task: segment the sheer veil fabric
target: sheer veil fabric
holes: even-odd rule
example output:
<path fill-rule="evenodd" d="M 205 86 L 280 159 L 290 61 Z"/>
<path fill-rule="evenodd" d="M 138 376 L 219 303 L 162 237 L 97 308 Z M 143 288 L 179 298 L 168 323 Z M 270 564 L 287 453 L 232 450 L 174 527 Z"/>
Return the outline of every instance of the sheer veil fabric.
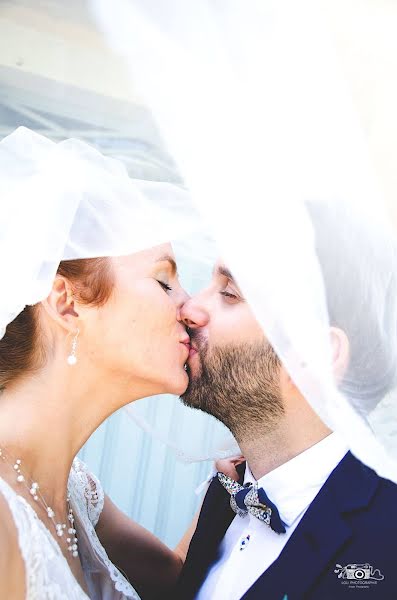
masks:
<path fill-rule="evenodd" d="M 315 2 L 218 0 L 196 2 L 188 0 L 91 0 L 93 11 L 109 43 L 127 58 L 134 83 L 144 95 L 193 198 L 266 334 L 297 385 L 322 419 L 345 438 L 354 454 L 382 475 L 397 482 L 396 337 L 396 238 L 388 220 L 364 133 L 326 21 Z M 349 368 L 337 384 L 331 370 L 330 324 L 348 329 L 351 357 Z M 219 456 L 220 446 L 212 453 Z"/>
<path fill-rule="evenodd" d="M 5 283 L 0 304 L 0 338 L 4 335 L 5 328 L 27 304 L 33 304 L 45 298 L 49 292 L 60 260 L 129 255 L 174 240 L 188 254 L 188 240 L 194 238 L 195 219 L 188 193 L 182 188 L 169 183 L 134 180 L 129 177 L 125 167 L 120 161 L 104 156 L 88 144 L 75 139 L 70 139 L 57 143 L 24 127 L 20 127 L 0 142 L 0 187 L 1 203 L 0 226 L 0 271 Z"/>

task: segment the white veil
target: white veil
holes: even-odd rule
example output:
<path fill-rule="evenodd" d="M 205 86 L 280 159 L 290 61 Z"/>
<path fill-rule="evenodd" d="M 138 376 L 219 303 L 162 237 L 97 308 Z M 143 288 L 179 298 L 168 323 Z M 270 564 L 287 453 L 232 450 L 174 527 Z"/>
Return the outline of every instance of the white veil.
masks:
<path fill-rule="evenodd" d="M 186 258 L 190 252 L 189 242 L 199 236 L 200 222 L 185 189 L 169 183 L 145 181 L 130 178 L 123 163 L 103 155 L 86 143 L 73 139 L 57 143 L 24 127 L 20 127 L 0 141 L 0 272 L 3 286 L 0 307 L 0 339 L 3 337 L 6 327 L 28 304 L 34 304 L 46 298 L 61 260 L 128 255 L 170 241 L 175 241 Z"/>
<path fill-rule="evenodd" d="M 209 221 L 224 258 L 236 277 L 270 341 L 299 388 L 323 420 L 346 439 L 354 454 L 382 475 L 397 482 L 396 335 L 396 240 L 388 222 L 364 135 L 326 23 L 313 2 L 285 0 L 200 0 L 91 0 L 94 11 L 109 40 L 128 60 L 135 83 L 141 89 L 201 213 Z M 337 390 L 330 366 L 329 326 L 335 317 L 329 306 L 328 285 L 336 296 L 337 314 L 351 325 L 351 349 L 357 349 L 346 377 Z M 363 334 L 362 322 L 371 324 Z"/>

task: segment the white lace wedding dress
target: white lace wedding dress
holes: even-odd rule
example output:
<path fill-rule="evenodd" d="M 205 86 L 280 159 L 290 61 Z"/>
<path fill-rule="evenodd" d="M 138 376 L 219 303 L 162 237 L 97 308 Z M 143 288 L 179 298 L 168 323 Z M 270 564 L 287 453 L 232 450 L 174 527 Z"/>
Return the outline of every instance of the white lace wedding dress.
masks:
<path fill-rule="evenodd" d="M 17 528 L 19 545 L 26 569 L 26 600 L 101 600 L 120 600 L 133 599 L 139 600 L 139 596 L 127 580 L 109 559 L 95 532 L 95 528 L 104 504 L 104 492 L 98 480 L 89 472 L 84 464 L 77 457 L 73 463 L 68 485 L 79 539 L 79 551 L 89 595 L 84 592 L 73 575 L 57 543 L 30 505 L 9 486 L 4 480 L 0 477 L 0 491 L 7 501 Z"/>

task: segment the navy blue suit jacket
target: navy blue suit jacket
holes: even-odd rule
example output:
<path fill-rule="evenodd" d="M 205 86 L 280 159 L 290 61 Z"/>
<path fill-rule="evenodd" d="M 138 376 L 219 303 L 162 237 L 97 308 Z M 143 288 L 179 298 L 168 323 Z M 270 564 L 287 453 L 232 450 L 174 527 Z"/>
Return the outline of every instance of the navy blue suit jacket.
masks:
<path fill-rule="evenodd" d="M 373 470 L 364 465 L 349 452 L 331 474 L 312 503 L 276 561 L 267 569 L 244 595 L 244 600 L 335 600 L 342 599 L 351 600 L 362 599 L 397 600 L 397 485 L 379 477 Z M 235 514 L 229 506 L 230 495 L 214 477 L 205 498 L 196 531 L 193 537 L 179 583 L 177 595 L 178 600 L 189 600 L 194 598 L 205 579 L 211 565 L 217 560 L 220 544 Z M 342 573 L 335 573 L 337 564 L 346 569 Z M 368 579 L 371 571 L 376 579 Z"/>

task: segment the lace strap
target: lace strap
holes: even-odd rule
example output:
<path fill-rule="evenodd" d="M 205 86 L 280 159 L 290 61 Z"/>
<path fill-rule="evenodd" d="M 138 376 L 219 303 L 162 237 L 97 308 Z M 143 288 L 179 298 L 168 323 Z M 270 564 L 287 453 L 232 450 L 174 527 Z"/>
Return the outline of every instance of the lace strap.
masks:
<path fill-rule="evenodd" d="M 84 462 L 76 457 L 73 463 L 73 471 L 80 483 L 80 487 L 83 491 L 87 506 L 86 506 L 89 518 L 94 528 L 95 528 L 98 522 L 99 518 L 104 506 L 104 492 L 102 486 L 96 476 L 90 472 Z"/>
<path fill-rule="evenodd" d="M 120 593 L 122 598 L 126 599 L 139 600 L 139 596 L 132 586 L 124 576 L 110 560 L 96 533 L 95 528 L 104 505 L 104 492 L 102 487 L 97 478 L 88 470 L 86 465 L 80 460 L 77 457 L 74 461 L 69 482 L 69 490 L 74 506 L 78 508 L 78 512 L 90 541 L 91 547 L 97 558 L 103 566 L 113 583 L 116 591 Z"/>

